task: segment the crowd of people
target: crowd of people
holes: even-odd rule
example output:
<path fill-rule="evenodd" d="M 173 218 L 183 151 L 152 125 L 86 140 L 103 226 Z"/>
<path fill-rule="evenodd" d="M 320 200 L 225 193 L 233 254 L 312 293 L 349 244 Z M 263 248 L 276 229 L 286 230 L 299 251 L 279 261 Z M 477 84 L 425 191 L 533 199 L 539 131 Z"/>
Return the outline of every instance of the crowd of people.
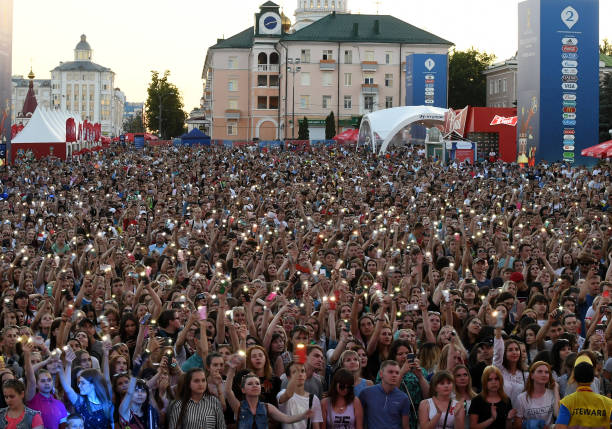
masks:
<path fill-rule="evenodd" d="M 296 151 L 205 147 L 112 148 L 67 162 L 49 158 L 5 167 L 0 176 L 2 310 L 0 316 L 0 428 L 72 429 L 237 428 L 333 429 L 536 428 L 568 425 L 576 401 L 572 393 L 612 396 L 612 223 L 612 186 L 608 164 L 590 169 L 554 164 L 524 168 L 499 162 L 444 165 L 411 148 L 395 149 L 386 156 L 375 156 L 366 148 L 330 147 Z M 600 418 L 586 411 L 579 415 L 589 424 Z"/>

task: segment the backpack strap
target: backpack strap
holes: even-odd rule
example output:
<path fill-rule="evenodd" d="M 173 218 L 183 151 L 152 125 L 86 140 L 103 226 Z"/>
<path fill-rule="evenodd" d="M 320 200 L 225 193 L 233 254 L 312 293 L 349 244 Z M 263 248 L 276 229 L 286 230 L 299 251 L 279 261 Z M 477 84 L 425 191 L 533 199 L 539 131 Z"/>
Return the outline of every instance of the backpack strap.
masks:
<path fill-rule="evenodd" d="M 308 409 L 311 409 L 312 407 L 314 394 L 310 393 L 309 396 L 309 402 Z M 312 425 L 310 418 L 307 419 L 306 429 L 311 429 L 311 423 Z"/>

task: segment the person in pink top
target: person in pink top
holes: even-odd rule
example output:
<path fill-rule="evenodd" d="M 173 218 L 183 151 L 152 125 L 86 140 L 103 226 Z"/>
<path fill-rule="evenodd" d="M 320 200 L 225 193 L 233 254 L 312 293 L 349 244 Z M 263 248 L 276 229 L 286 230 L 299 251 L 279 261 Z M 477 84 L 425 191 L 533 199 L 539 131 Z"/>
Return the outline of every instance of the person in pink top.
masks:
<path fill-rule="evenodd" d="M 68 413 L 63 402 L 55 398 L 52 393 L 54 384 L 52 376 L 46 369 L 38 370 L 36 381 L 37 393 L 27 402 L 27 406 L 32 409 L 40 412 L 44 425 L 45 429 L 59 429 L 61 423 L 65 422 Z"/>
<path fill-rule="evenodd" d="M 3 394 L 8 407 L 0 409 L 0 429 L 15 429 L 19 428 L 36 429 L 44 429 L 43 422 L 39 412 L 26 407 L 24 403 L 25 387 L 21 381 L 17 380 L 6 380 L 3 385 Z"/>

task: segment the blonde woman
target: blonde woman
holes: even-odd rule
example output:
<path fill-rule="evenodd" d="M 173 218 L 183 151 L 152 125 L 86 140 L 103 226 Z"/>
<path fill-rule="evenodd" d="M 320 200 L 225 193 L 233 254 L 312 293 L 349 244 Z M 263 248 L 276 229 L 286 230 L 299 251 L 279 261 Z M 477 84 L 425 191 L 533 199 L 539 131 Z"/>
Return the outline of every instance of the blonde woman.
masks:
<path fill-rule="evenodd" d="M 541 361 L 537 361 L 532 364 L 529 369 L 529 376 L 526 383 L 525 391 L 518 395 L 515 407 L 517 411 L 517 420 L 516 425 L 535 427 L 534 425 L 541 427 L 549 427 L 554 421 L 554 416 L 558 415 L 559 409 L 559 386 L 554 380 L 551 367 L 548 363 Z"/>

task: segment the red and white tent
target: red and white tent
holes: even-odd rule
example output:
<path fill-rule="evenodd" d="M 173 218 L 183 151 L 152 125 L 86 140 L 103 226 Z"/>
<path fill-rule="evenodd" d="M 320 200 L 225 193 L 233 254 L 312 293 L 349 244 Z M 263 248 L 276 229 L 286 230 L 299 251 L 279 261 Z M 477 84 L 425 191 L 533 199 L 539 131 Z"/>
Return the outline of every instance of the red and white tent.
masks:
<path fill-rule="evenodd" d="M 100 139 L 99 133 L 93 131 L 99 129 L 99 124 L 83 123 L 76 114 L 58 110 L 49 110 L 38 106 L 25 127 L 15 137 L 11 142 L 11 160 L 41 158 L 49 156 L 53 156 L 65 160 L 81 149 L 92 146 Z M 77 130 L 85 128 L 90 132 L 80 134 Z"/>

